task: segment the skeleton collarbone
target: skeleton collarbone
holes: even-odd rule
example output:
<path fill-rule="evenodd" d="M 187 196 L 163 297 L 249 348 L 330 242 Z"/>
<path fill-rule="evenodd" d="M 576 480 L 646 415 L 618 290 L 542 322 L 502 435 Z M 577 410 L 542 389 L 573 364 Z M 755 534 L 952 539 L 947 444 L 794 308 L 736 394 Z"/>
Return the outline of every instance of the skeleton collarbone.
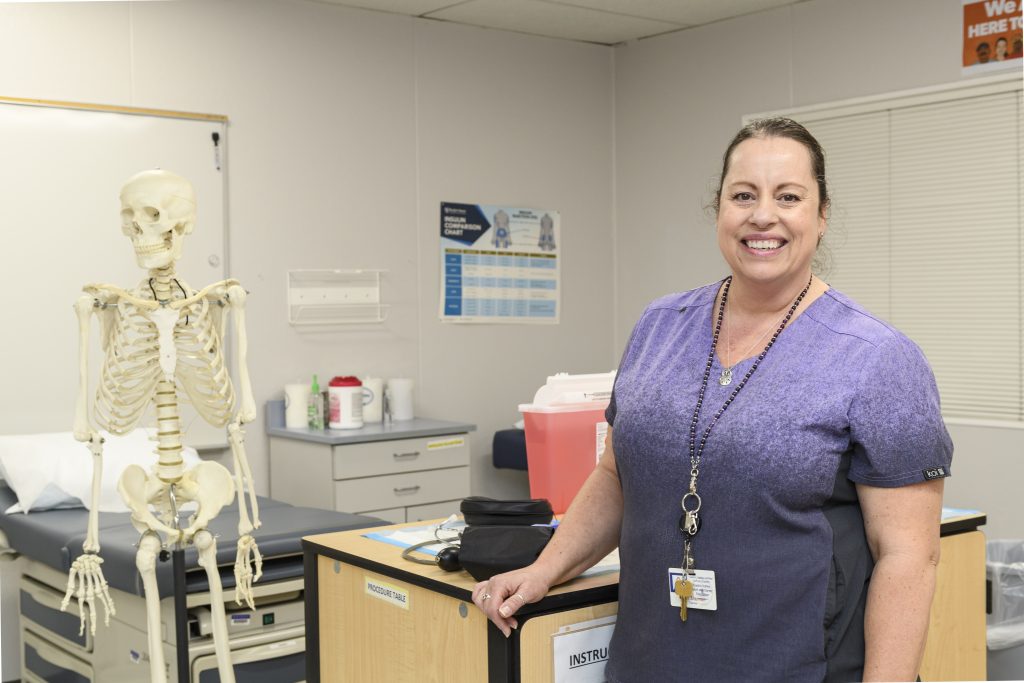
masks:
<path fill-rule="evenodd" d="M 94 296 L 104 314 L 112 314 L 112 320 L 105 319 L 103 345 L 105 352 L 102 373 L 96 396 L 96 414 L 102 426 L 116 434 L 127 433 L 137 425 L 150 401 L 155 397 L 158 381 L 167 380 L 175 383 L 176 399 L 187 397 L 206 421 L 216 426 L 222 426 L 228 422 L 234 410 L 235 395 L 223 352 L 223 307 L 228 288 L 236 284 L 235 279 L 217 282 L 195 293 L 185 283 L 177 279 L 171 292 L 181 297 L 158 302 L 148 279 L 131 292 L 108 285 L 91 285 L 85 290 Z"/>

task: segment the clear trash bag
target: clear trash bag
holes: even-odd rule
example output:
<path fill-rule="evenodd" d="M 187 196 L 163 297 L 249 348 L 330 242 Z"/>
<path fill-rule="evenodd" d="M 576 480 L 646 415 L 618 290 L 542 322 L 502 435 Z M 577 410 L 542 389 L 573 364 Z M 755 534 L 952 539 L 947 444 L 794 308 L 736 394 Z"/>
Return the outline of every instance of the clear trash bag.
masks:
<path fill-rule="evenodd" d="M 1000 650 L 1024 644 L 1024 540 L 1009 540 L 1002 539 L 987 541 L 987 559 L 986 563 L 987 577 L 991 583 L 992 599 L 992 613 L 987 618 L 987 645 L 989 650 Z"/>

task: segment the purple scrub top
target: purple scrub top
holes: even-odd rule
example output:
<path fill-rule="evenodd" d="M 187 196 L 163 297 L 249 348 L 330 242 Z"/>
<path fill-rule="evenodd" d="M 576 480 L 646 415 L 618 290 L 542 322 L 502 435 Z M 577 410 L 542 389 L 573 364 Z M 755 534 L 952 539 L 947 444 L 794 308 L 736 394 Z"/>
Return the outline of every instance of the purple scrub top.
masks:
<path fill-rule="evenodd" d="M 860 679 L 864 656 L 863 611 L 872 566 L 854 483 L 893 488 L 949 475 L 953 446 L 942 419 L 934 376 L 920 349 L 905 336 L 834 289 L 822 295 L 785 329 L 749 381 L 712 430 L 702 457 L 698 489 L 703 500 L 701 529 L 694 542 L 695 568 L 716 572 L 717 611 L 689 610 L 686 624 L 669 601 L 668 567 L 681 567 L 680 500 L 689 483 L 689 427 L 711 344 L 715 298 L 720 282 L 687 292 L 660 298 L 647 308 L 631 335 L 620 366 L 607 416 L 613 428 L 613 446 L 625 502 L 620 542 L 620 605 L 606 672 L 608 681 L 811 681 Z M 734 367 L 734 385 L 723 387 L 716 381 L 722 369 L 716 356 L 698 425 L 698 439 L 755 359 L 747 359 Z"/>

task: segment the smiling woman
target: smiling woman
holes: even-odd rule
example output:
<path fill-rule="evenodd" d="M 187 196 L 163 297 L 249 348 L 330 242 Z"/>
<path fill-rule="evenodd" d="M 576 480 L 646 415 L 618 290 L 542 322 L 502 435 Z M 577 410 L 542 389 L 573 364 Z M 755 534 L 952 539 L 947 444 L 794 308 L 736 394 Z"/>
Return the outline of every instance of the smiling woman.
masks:
<path fill-rule="evenodd" d="M 622 360 L 607 415 L 610 427 L 604 456 L 566 514 L 557 534 L 534 565 L 480 583 L 474 600 L 505 633 L 516 626 L 515 611 L 596 562 L 618 543 L 621 562 L 618 617 L 605 674 L 608 681 L 735 680 L 794 681 L 915 680 L 923 653 L 937 562 L 943 477 L 948 476 L 953 447 L 941 418 L 936 387 L 928 363 L 912 341 L 812 274 L 812 262 L 827 225 L 828 195 L 822 149 L 803 127 L 787 118 L 753 121 L 735 137 L 724 155 L 721 186 L 715 204 L 719 245 L 730 274 L 721 281 L 654 301 L 636 325 Z"/>

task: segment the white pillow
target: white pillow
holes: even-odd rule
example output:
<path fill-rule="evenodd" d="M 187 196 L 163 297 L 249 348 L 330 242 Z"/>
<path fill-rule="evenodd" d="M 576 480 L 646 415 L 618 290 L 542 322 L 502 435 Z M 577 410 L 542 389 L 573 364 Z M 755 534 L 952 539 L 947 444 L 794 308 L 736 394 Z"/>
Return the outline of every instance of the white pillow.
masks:
<path fill-rule="evenodd" d="M 65 507 L 90 507 L 93 469 L 93 458 L 87 444 L 75 440 L 71 432 L 24 435 L 0 435 L 0 473 L 18 497 L 18 502 L 4 512 L 9 513 Z M 156 443 L 149 435 L 155 430 L 138 429 L 122 437 L 100 432 L 105 440 L 102 457 L 103 468 L 98 509 L 103 512 L 129 512 L 117 491 L 117 482 L 122 471 L 130 464 L 138 464 L 148 471 L 157 462 Z M 184 447 L 182 456 L 187 468 L 201 461 L 194 448 Z"/>

